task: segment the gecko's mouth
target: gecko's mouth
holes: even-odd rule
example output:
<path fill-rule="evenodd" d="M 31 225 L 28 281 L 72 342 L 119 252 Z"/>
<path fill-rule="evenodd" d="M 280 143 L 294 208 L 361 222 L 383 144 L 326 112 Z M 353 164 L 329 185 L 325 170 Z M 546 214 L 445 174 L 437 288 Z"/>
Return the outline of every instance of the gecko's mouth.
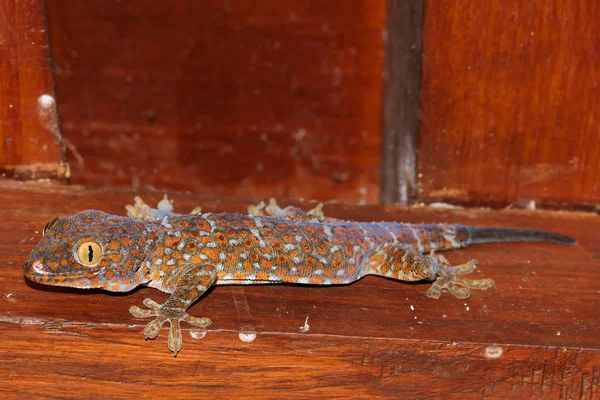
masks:
<path fill-rule="evenodd" d="M 90 270 L 85 272 L 68 272 L 58 273 L 51 270 L 45 266 L 43 262 L 38 260 L 33 262 L 27 263 L 25 270 L 25 275 L 28 280 L 38 283 L 65 286 L 74 286 L 74 283 L 83 280 L 88 280 L 93 278 L 101 272 L 102 268 L 98 268 L 94 270 Z"/>

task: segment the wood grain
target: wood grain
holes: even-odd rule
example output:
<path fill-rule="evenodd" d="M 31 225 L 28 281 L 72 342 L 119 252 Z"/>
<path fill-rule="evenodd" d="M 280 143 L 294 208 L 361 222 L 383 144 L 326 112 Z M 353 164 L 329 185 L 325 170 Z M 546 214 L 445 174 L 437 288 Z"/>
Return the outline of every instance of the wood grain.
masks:
<path fill-rule="evenodd" d="M 502 205 L 512 201 L 527 200 L 576 204 L 597 203 L 600 199 L 600 136 L 599 128 L 600 106 L 600 3 L 586 0 L 475 2 L 463 0 L 427 1 L 425 13 L 421 122 L 419 156 L 421 200 L 447 200 L 453 202 Z"/>
<path fill-rule="evenodd" d="M 271 195 L 376 203 L 379 198 L 383 52 L 386 0 L 318 1 L 174 0 L 124 4 L 118 0 L 77 2 L 62 0 L 47 0 L 51 44 L 64 134 L 74 145 L 75 152 L 68 155 L 72 165 L 72 182 L 96 186 L 152 187 L 231 195 Z"/>
<path fill-rule="evenodd" d="M 56 105 L 54 99 L 53 79 L 50 70 L 50 63 L 43 0 L 2 0 L 0 4 L 0 174 L 23 179 L 55 178 L 64 180 L 68 174 L 68 168 L 64 161 L 64 153 L 56 116 Z M 42 95 L 49 96 L 43 101 L 39 102 Z"/>
<path fill-rule="evenodd" d="M 575 236 L 580 243 L 573 247 L 538 244 L 489 244 L 447 253 L 449 260 L 456 263 L 476 257 L 481 264 L 475 276 L 495 278 L 497 286 L 463 301 L 446 296 L 437 301 L 424 296 L 427 284 L 404 284 L 371 276 L 351 285 L 332 287 L 273 285 L 217 287 L 190 310 L 193 315 L 209 315 L 214 321 L 207 331 L 184 329 L 184 348 L 175 359 L 166 348 L 166 329 L 155 341 L 143 341 L 143 322 L 132 318 L 127 309 L 149 297 L 161 302 L 168 296 L 148 287 L 126 294 L 52 288 L 25 282 L 22 267 L 25 257 L 39 239 L 43 225 L 52 218 L 91 208 L 123 214 L 123 205 L 131 202 L 134 192 L 122 190 L 85 190 L 78 187 L 47 186 L 0 181 L 0 268 L 0 380 L 0 396 L 6 398 L 106 398 L 157 397 L 176 392 L 179 397 L 253 397 L 332 398 L 422 397 L 473 398 L 597 398 L 600 393 L 600 310 L 599 303 L 600 221 L 597 215 L 584 213 L 466 210 L 447 210 L 419 207 L 387 207 L 325 206 L 327 215 L 356 220 L 400 220 L 416 222 L 459 222 L 475 225 L 517 226 L 547 229 Z M 174 194 L 177 209 L 183 212 L 201 203 L 206 211 L 243 211 L 252 200 Z M 241 342 L 239 333 L 256 334 L 255 341 Z M 163 194 L 141 193 L 147 201 L 157 201 Z M 310 325 L 305 334 L 299 328 Z"/>

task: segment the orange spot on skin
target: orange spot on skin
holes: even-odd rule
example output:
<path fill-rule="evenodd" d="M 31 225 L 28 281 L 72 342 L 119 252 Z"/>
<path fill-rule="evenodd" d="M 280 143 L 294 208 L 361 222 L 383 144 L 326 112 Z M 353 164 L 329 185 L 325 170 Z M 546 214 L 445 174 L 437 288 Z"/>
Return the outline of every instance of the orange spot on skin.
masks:
<path fill-rule="evenodd" d="M 176 226 L 183 228 L 189 228 L 193 225 L 188 221 L 184 220 L 179 220 L 176 224 Z"/>
<path fill-rule="evenodd" d="M 220 259 L 219 258 L 219 252 L 221 251 L 215 248 L 205 248 L 201 250 L 204 255 L 206 255 L 208 259 L 204 262 L 209 261 L 215 262 Z"/>
<path fill-rule="evenodd" d="M 120 244 L 117 240 L 113 240 L 108 243 L 106 247 L 107 247 L 108 250 L 113 251 L 115 252 L 120 250 Z"/>
<path fill-rule="evenodd" d="M 308 225 L 304 227 L 304 232 L 309 236 L 314 236 L 315 232 L 316 234 L 317 229 L 315 226 L 311 225 Z"/>
<path fill-rule="evenodd" d="M 256 278 L 259 280 L 267 280 L 269 275 L 266 271 L 259 271 L 258 273 L 257 271 Z"/>
<path fill-rule="evenodd" d="M 195 221 L 196 228 L 201 231 L 209 232 L 211 231 L 211 227 L 209 223 L 205 220 L 203 219 L 199 219 Z"/>
<path fill-rule="evenodd" d="M 129 238 L 125 236 L 121 238 L 121 244 L 122 244 L 127 247 L 129 247 L 133 245 L 133 241 Z"/>
<path fill-rule="evenodd" d="M 114 254 L 108 254 L 104 256 L 106 259 L 107 260 L 116 263 L 118 263 L 122 260 L 123 256 L 122 254 L 118 253 Z"/>
<path fill-rule="evenodd" d="M 288 229 L 287 224 L 281 223 L 277 224 L 274 226 L 275 230 L 280 232 L 284 232 Z"/>
<path fill-rule="evenodd" d="M 223 234 L 219 234 L 218 236 L 217 234 L 217 243 L 220 248 L 223 249 L 227 248 L 229 243 L 228 242 L 228 241 Z"/>
<path fill-rule="evenodd" d="M 252 263 L 248 260 L 244 260 L 242 264 L 244 271 L 245 277 L 253 272 L 253 267 Z"/>
<path fill-rule="evenodd" d="M 210 286 L 211 282 L 211 278 L 208 276 L 204 276 L 200 279 L 200 283 L 204 286 L 206 287 Z"/>
<path fill-rule="evenodd" d="M 166 236 L 165 241 L 165 246 L 172 249 L 177 248 L 178 244 L 179 246 L 180 240 L 176 237 L 170 236 Z"/>
<path fill-rule="evenodd" d="M 262 270 L 270 271 L 274 264 L 273 262 L 265 259 L 264 258 L 261 262 L 261 266 Z"/>
<path fill-rule="evenodd" d="M 318 245 L 317 248 L 317 252 L 322 255 L 326 255 L 328 254 L 328 250 L 322 245 Z"/>

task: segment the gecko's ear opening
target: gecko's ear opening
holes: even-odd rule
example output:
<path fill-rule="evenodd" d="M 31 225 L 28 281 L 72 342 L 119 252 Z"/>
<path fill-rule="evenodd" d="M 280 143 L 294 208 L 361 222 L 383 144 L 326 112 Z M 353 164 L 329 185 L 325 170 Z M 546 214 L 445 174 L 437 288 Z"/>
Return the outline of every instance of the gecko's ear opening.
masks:
<path fill-rule="evenodd" d="M 56 224 L 59 220 L 59 219 L 60 218 L 56 217 L 46 224 L 43 230 L 43 236 L 45 236 Z"/>

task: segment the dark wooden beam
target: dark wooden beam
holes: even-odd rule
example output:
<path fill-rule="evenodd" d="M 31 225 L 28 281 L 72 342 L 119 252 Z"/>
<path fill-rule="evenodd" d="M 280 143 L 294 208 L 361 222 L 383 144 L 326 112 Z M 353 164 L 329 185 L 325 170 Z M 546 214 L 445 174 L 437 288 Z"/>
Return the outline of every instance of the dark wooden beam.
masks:
<path fill-rule="evenodd" d="M 409 204 L 415 193 L 418 134 L 419 90 L 420 85 L 423 14 L 424 4 L 423 0 L 388 0 L 388 9 L 386 35 L 384 86 L 382 166 L 381 181 L 381 203 L 386 204 L 398 202 L 402 204 Z"/>

